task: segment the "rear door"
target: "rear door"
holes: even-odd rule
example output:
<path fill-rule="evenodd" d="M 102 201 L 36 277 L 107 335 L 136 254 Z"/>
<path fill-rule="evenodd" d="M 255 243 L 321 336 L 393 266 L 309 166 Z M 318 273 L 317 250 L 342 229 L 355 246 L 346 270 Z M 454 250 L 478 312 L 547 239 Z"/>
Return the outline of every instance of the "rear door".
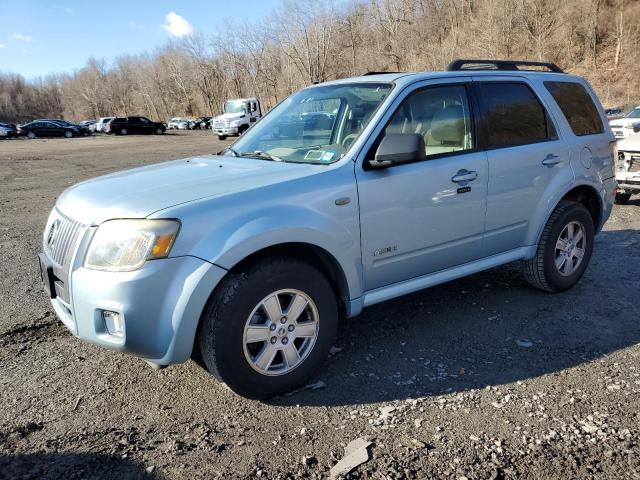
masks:
<path fill-rule="evenodd" d="M 141 122 L 140 117 L 128 117 L 127 125 L 126 128 L 128 129 L 129 133 L 136 133 L 134 134 L 142 133 L 142 126 Z"/>
<path fill-rule="evenodd" d="M 151 121 L 145 117 L 136 117 L 139 119 L 140 131 L 142 133 L 149 134 L 153 132 L 154 127 Z"/>
<path fill-rule="evenodd" d="M 485 239 L 483 249 L 483 256 L 489 256 L 527 245 L 531 223 L 548 187 L 555 177 L 567 174 L 571 179 L 570 152 L 566 143 L 559 138 L 556 127 L 543 102 L 529 82 L 523 77 L 510 77 L 489 76 L 476 80 L 475 89 L 482 113 L 482 142 L 487 151 L 489 170 Z"/>
<path fill-rule="evenodd" d="M 574 157 L 573 165 L 576 172 L 588 177 L 595 183 L 599 183 L 603 179 L 611 178 L 614 174 L 614 160 L 611 154 L 611 143 L 615 141 L 614 135 L 605 127 L 607 118 L 603 118 L 597 106 L 598 101 L 588 84 L 582 84 L 575 80 L 563 81 L 544 81 L 544 86 L 558 106 L 562 114 L 560 118 L 569 127 L 570 133 L 564 137 L 576 153 Z"/>
<path fill-rule="evenodd" d="M 39 124 L 40 133 L 39 136 L 56 136 L 63 135 L 63 129 L 58 125 L 51 122 L 38 122 Z"/>
<path fill-rule="evenodd" d="M 372 142 L 367 146 L 364 161 L 356 169 L 360 210 L 362 255 L 365 289 L 370 290 L 455 266 L 480 258 L 485 214 L 488 173 L 486 155 L 476 147 L 474 116 L 470 93 L 471 83 L 464 79 L 452 80 L 445 83 L 430 81 L 421 83 L 395 101 L 374 134 Z M 377 169 L 367 166 L 381 140 L 388 133 L 419 133 L 424 137 L 426 151 L 424 160 Z"/>

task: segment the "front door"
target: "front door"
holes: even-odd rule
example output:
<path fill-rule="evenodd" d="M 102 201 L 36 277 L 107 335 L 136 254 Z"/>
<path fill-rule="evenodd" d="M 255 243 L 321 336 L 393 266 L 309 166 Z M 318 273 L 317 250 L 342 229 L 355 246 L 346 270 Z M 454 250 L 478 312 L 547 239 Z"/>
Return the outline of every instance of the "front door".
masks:
<path fill-rule="evenodd" d="M 365 290 L 369 290 L 473 261 L 481 257 L 485 217 L 488 171 L 486 153 L 476 150 L 474 119 L 470 100 L 470 86 L 462 82 L 422 86 L 405 96 L 368 152 L 363 164 L 356 166 L 360 211 L 362 252 Z M 417 133 L 423 136 L 425 143 L 425 157 L 422 161 L 395 165 L 382 169 L 367 168 L 367 160 L 372 158 L 382 137 L 389 133 Z"/>

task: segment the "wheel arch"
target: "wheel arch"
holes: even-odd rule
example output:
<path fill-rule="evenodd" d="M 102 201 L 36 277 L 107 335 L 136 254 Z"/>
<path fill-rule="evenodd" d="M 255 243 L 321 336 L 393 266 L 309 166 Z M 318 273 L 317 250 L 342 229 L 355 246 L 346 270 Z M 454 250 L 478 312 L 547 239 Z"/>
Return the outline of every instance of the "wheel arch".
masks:
<path fill-rule="evenodd" d="M 582 204 L 589 212 L 593 220 L 595 231 L 598 232 L 601 227 L 601 222 L 604 210 L 603 200 L 600 194 L 594 185 L 584 183 L 572 185 L 554 197 L 547 203 L 548 207 L 545 213 L 537 227 L 535 235 L 533 239 L 532 246 L 537 246 L 539 242 L 545 226 L 553 213 L 561 201 L 575 201 Z M 535 254 L 535 249 L 533 249 L 531 255 Z"/>
<path fill-rule="evenodd" d="M 347 315 L 350 302 L 348 279 L 339 262 L 332 254 L 322 247 L 313 244 L 302 242 L 287 242 L 272 245 L 259 249 L 249 254 L 235 263 L 212 290 L 198 321 L 193 339 L 192 358 L 198 363 L 202 365 L 198 343 L 199 334 L 203 316 L 209 303 L 224 280 L 230 274 L 240 271 L 244 268 L 268 258 L 279 257 L 294 258 L 310 264 L 316 268 L 326 277 L 334 291 L 339 303 L 340 316 Z"/>
<path fill-rule="evenodd" d="M 602 200 L 597 190 L 591 185 L 582 184 L 573 188 L 564 195 L 560 200 L 575 201 L 582 204 L 587 209 L 591 215 L 596 231 L 599 230 L 602 217 L 603 209 Z"/>
<path fill-rule="evenodd" d="M 340 304 L 341 313 L 343 314 L 350 298 L 349 286 L 346 275 L 338 260 L 329 252 L 325 249 L 317 245 L 303 242 L 284 242 L 264 247 L 251 253 L 231 266 L 228 272 L 236 272 L 247 266 L 255 263 L 267 258 L 276 257 L 283 257 L 294 258 L 310 264 L 319 270 L 329 281 L 336 294 Z"/>

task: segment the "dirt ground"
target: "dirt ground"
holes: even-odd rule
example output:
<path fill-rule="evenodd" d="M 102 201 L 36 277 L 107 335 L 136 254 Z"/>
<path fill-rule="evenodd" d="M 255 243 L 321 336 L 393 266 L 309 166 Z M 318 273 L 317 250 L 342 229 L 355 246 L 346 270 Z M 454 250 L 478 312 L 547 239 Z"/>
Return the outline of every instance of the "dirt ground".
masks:
<path fill-rule="evenodd" d="M 207 132 L 182 132 L 162 136 L 0 141 L 0 478 L 118 479 L 141 478 L 326 478 L 350 441 L 362 437 L 370 439 L 369 460 L 354 470 L 347 478 L 451 478 L 455 479 L 542 478 L 640 478 L 640 201 L 637 197 L 627 206 L 616 206 L 604 232 L 597 237 L 592 263 L 579 285 L 567 293 L 551 295 L 532 290 L 522 279 L 516 264 L 499 268 L 366 309 L 359 317 L 342 322 L 334 353 L 316 380 L 325 386 L 262 403 L 238 397 L 192 362 L 156 371 L 137 358 L 91 346 L 73 337 L 56 318 L 41 289 L 36 259 L 46 218 L 61 190 L 80 180 L 124 168 L 220 150 L 224 145 Z"/>

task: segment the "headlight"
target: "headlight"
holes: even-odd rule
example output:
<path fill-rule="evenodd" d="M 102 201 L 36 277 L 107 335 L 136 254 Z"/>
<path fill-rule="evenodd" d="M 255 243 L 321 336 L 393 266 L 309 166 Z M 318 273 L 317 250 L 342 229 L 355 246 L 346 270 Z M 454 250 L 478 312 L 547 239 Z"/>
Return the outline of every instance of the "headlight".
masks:
<path fill-rule="evenodd" d="M 85 267 L 98 270 L 113 271 L 132 271 L 140 268 L 147 260 L 167 257 L 172 247 L 180 227 L 180 223 L 175 220 L 145 220 L 125 219 L 126 220 L 108 220 L 99 226 L 91 242 L 85 261 Z"/>

